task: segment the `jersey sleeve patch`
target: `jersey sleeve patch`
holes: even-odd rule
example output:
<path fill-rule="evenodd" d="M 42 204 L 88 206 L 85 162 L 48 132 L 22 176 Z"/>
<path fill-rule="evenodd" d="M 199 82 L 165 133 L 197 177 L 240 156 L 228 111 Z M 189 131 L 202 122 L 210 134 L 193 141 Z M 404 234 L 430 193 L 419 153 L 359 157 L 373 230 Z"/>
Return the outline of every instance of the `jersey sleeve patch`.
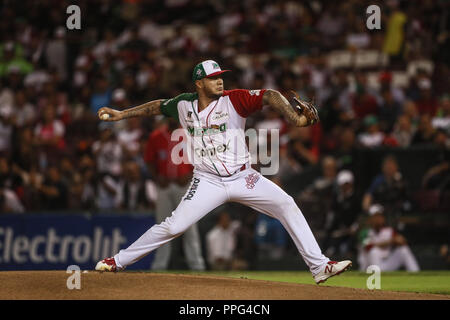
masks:
<path fill-rule="evenodd" d="M 236 111 L 240 116 L 245 118 L 252 114 L 252 113 L 261 109 L 263 105 L 262 101 L 265 90 L 266 89 L 256 90 L 235 89 L 235 90 L 224 91 L 224 95 L 228 95 Z"/>

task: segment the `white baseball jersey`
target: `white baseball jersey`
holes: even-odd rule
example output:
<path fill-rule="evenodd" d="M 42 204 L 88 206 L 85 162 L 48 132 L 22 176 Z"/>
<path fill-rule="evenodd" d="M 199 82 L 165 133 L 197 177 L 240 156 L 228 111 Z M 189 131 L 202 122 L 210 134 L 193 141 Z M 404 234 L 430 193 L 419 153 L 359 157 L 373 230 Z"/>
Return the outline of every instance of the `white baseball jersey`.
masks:
<path fill-rule="evenodd" d="M 369 230 L 366 237 L 363 242 L 364 249 L 368 251 L 378 244 L 384 243 L 384 242 L 392 240 L 396 234 L 395 230 L 391 227 L 384 227 L 377 232 L 373 229 Z M 386 258 L 390 253 L 392 247 L 388 246 L 384 248 L 380 248 L 380 253 L 383 258 Z"/>
<path fill-rule="evenodd" d="M 359 258 L 360 266 L 360 270 L 364 270 L 371 265 L 376 265 L 383 271 L 394 271 L 404 266 L 407 271 L 415 272 L 420 270 L 418 263 L 408 245 L 397 246 L 379 247 L 377 245 L 388 241 L 392 239 L 396 236 L 396 231 L 391 227 L 386 226 L 377 232 L 373 229 L 370 229 L 366 237 L 363 241 L 363 250 L 360 254 Z"/>
<path fill-rule="evenodd" d="M 199 171 L 207 172 L 220 176 L 230 176 L 250 162 L 250 157 L 245 140 L 245 128 L 246 118 L 252 113 L 262 108 L 262 98 L 265 90 L 249 90 L 238 89 L 226 91 L 219 99 L 213 101 L 202 111 L 198 112 L 198 93 L 184 93 L 174 98 L 163 101 L 161 105 L 161 110 L 164 115 L 172 117 L 178 120 L 183 128 L 187 131 L 189 162 L 194 165 L 194 172 Z"/>

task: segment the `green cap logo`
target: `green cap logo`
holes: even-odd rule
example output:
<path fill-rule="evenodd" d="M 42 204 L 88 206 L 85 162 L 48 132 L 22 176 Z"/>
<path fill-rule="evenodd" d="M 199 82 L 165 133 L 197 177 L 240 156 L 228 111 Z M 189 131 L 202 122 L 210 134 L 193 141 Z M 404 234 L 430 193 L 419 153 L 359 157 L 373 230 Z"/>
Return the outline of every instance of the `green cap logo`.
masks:
<path fill-rule="evenodd" d="M 231 70 L 221 70 L 221 69 L 218 63 L 212 60 L 206 60 L 196 65 L 193 71 L 192 78 L 193 81 L 200 80 L 206 77 L 218 75 L 227 72 Z"/>

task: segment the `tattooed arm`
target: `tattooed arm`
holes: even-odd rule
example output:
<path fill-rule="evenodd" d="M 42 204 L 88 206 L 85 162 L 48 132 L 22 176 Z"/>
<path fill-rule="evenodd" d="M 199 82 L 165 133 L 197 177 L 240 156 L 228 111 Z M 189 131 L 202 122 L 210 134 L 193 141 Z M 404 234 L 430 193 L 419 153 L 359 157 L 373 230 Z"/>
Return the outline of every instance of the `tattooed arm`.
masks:
<path fill-rule="evenodd" d="M 264 92 L 263 98 L 263 104 L 266 104 L 277 110 L 279 112 L 285 117 L 290 124 L 300 127 L 308 126 L 308 119 L 304 115 L 300 115 L 291 105 L 287 99 L 279 92 L 275 90 L 269 89 Z"/>
<path fill-rule="evenodd" d="M 117 121 L 133 117 L 140 117 L 156 115 L 162 114 L 160 108 L 162 100 L 154 100 L 132 108 L 126 109 L 122 111 L 115 110 L 107 107 L 100 108 L 98 112 L 98 116 L 101 120 L 108 121 Z M 110 116 L 106 119 L 103 119 L 102 116 L 106 114 Z"/>

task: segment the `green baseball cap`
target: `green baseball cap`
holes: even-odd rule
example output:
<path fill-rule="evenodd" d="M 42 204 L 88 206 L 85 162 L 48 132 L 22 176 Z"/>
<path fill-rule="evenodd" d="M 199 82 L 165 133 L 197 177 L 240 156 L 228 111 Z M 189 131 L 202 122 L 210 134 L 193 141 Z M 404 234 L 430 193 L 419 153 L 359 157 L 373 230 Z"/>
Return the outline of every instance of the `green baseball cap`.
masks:
<path fill-rule="evenodd" d="M 225 72 L 232 71 L 230 70 L 222 70 L 217 62 L 216 62 L 212 60 L 206 60 L 196 65 L 193 71 L 192 78 L 193 81 L 200 80 L 206 77 L 212 77 L 221 74 Z"/>
<path fill-rule="evenodd" d="M 363 120 L 364 125 L 368 127 L 369 126 L 371 126 L 375 124 L 378 124 L 378 120 L 376 116 L 374 115 L 367 115 Z"/>

